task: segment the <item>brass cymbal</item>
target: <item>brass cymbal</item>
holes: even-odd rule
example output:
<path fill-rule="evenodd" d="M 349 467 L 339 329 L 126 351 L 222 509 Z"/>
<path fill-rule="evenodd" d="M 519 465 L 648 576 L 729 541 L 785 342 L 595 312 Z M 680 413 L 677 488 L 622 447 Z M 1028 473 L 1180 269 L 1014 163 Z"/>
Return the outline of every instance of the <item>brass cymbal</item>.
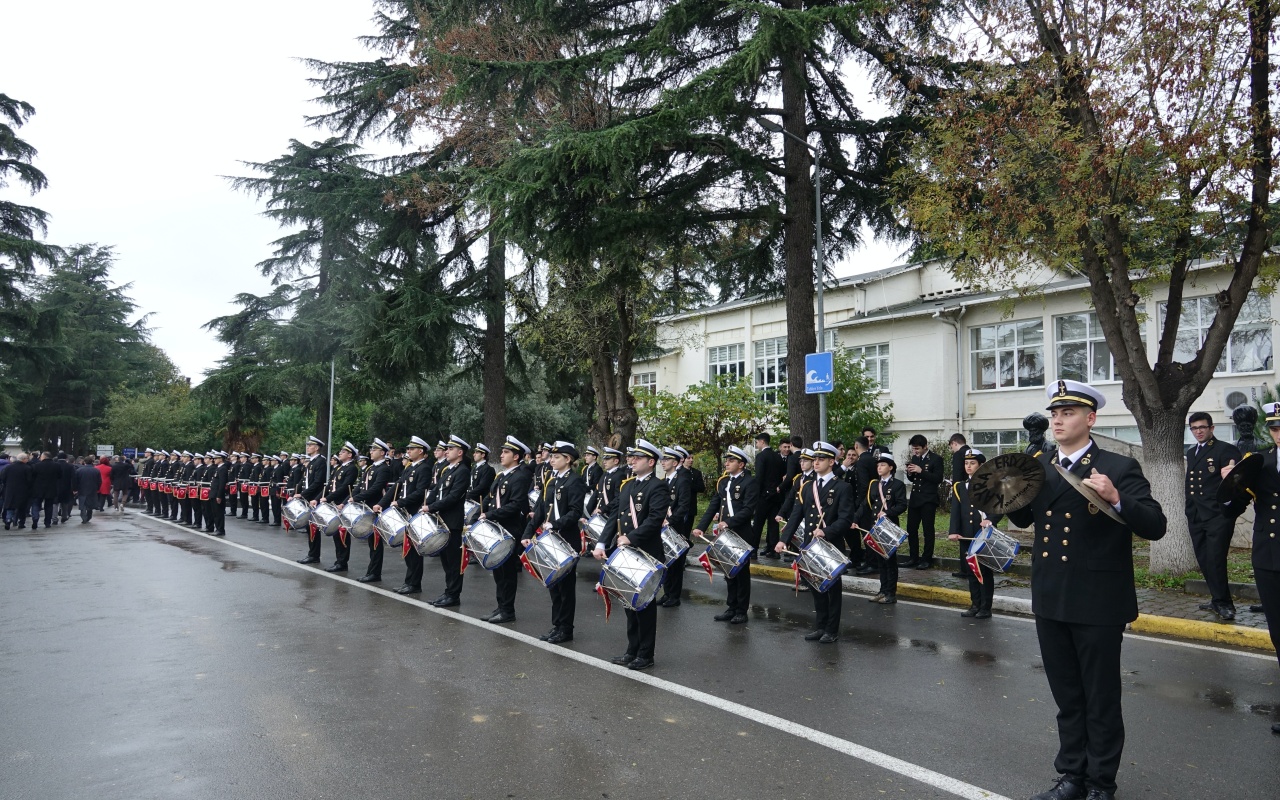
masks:
<path fill-rule="evenodd" d="M 984 463 L 969 479 L 969 498 L 974 507 L 989 515 L 1004 514 L 1019 510 L 1030 504 L 1045 483 L 1046 475 L 1044 468 L 1036 458 L 1024 453 L 1007 453 L 995 457 Z"/>
<path fill-rule="evenodd" d="M 1216 493 L 1216 499 L 1221 503 L 1235 502 L 1240 497 L 1248 498 L 1247 491 L 1255 484 L 1263 469 L 1262 463 L 1263 459 L 1259 453 L 1247 453 L 1241 460 L 1236 463 L 1227 477 L 1223 478 Z"/>
<path fill-rule="evenodd" d="M 1119 523 L 1124 524 L 1124 520 L 1109 503 L 1102 499 L 1092 487 L 1084 483 L 1082 478 L 1056 464 L 1054 466 L 1057 471 L 1074 489 L 1088 500 L 1096 508 Z"/>

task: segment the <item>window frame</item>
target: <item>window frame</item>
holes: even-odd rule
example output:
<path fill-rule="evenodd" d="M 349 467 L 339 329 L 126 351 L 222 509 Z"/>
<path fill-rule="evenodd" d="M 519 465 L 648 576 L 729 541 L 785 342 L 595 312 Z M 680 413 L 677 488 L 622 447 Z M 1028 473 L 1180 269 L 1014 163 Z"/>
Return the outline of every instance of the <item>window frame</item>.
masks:
<path fill-rule="evenodd" d="M 1043 388 L 1047 379 L 1047 365 L 1045 354 L 1046 338 L 1045 334 L 1044 317 L 1030 317 L 1016 320 L 1004 320 L 986 325 L 976 325 L 968 328 L 969 367 L 971 378 L 969 392 L 981 392 L 1014 391 L 1039 388 Z M 1040 379 L 1038 383 L 1022 383 L 1019 376 L 1019 352 L 1039 350 Z M 982 353 L 990 353 L 995 355 L 995 385 L 990 387 L 979 386 L 979 380 L 982 374 L 977 359 Z M 1014 377 L 1013 385 L 1000 385 L 1002 354 L 1012 354 L 1012 373 Z M 1021 344 L 1022 326 L 1039 323 L 1039 342 L 1031 344 Z M 990 328 L 993 347 L 987 348 L 977 347 L 979 332 Z M 1014 338 L 1012 347 L 1001 347 L 1001 328 L 1011 328 Z"/>

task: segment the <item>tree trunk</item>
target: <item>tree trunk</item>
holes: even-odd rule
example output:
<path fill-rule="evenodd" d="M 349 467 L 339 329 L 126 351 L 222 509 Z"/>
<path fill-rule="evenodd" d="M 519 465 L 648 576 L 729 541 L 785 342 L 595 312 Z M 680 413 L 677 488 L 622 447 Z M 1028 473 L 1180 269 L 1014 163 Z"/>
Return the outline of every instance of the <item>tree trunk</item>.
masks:
<path fill-rule="evenodd" d="M 1141 415 L 1147 418 L 1147 424 L 1140 425 L 1143 448 L 1143 471 L 1151 485 L 1153 498 L 1160 503 L 1168 522 L 1166 535 L 1161 539 L 1150 543 L 1150 572 L 1162 574 L 1179 574 L 1199 568 L 1191 543 L 1185 511 L 1183 437 L 1186 409 L 1161 409 L 1153 413 L 1149 411 Z"/>
<path fill-rule="evenodd" d="M 483 441 L 495 452 L 506 436 L 505 335 L 506 295 L 505 288 L 506 266 L 505 253 L 506 241 L 493 232 L 491 220 L 486 272 L 485 330 L 482 343 L 483 354 L 482 391 L 484 402 Z"/>
<path fill-rule="evenodd" d="M 590 354 L 590 368 L 595 399 L 596 417 L 588 432 L 597 443 L 609 444 L 612 435 L 619 435 L 623 447 L 634 444 L 638 425 L 638 414 L 630 387 L 634 354 L 635 306 L 624 293 L 615 297 L 612 317 L 605 315 L 596 329 L 603 331 L 610 331 L 615 340 L 611 342 L 602 337 L 592 346 Z"/>
<path fill-rule="evenodd" d="M 815 440 L 819 432 L 817 396 L 805 393 L 804 356 L 817 350 L 814 320 L 814 226 L 815 220 L 814 189 L 810 173 L 811 155 L 803 142 L 807 139 L 806 80 L 803 62 L 798 54 L 788 54 L 781 58 L 781 85 L 784 129 L 795 137 L 784 136 L 785 193 L 786 219 L 784 224 L 785 302 L 787 318 L 787 389 L 791 434 L 799 434 L 807 441 Z M 750 369 L 754 354 L 747 352 L 746 357 Z M 799 8 L 799 1 L 785 4 Z"/>

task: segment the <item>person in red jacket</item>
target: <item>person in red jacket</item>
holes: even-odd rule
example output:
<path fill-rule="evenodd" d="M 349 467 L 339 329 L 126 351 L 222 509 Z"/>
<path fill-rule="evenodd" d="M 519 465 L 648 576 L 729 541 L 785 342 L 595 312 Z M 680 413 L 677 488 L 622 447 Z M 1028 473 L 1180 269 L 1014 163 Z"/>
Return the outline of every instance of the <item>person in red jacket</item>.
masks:
<path fill-rule="evenodd" d="M 97 511 L 104 511 L 106 503 L 111 491 L 110 468 L 110 457 L 102 455 L 96 468 L 99 472 L 101 476 L 101 481 L 97 501 Z"/>

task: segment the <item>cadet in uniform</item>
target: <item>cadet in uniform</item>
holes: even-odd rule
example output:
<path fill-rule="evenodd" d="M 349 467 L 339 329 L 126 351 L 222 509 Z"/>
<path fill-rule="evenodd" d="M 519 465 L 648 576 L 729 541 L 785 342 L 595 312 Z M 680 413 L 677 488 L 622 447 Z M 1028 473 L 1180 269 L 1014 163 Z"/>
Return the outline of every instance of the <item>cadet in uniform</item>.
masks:
<path fill-rule="evenodd" d="M 478 443 L 472 451 L 473 463 L 469 484 L 466 494 L 466 499 L 479 502 L 488 494 L 490 487 L 496 476 L 496 470 L 487 462 L 490 455 L 490 449 L 482 443 Z"/>
<path fill-rule="evenodd" d="M 513 436 L 508 436 L 500 448 L 499 457 L 502 471 L 491 484 L 488 492 L 482 499 L 482 518 L 493 522 L 516 538 L 521 538 L 526 527 L 528 508 L 528 496 L 532 483 L 532 470 L 523 463 L 523 459 L 529 452 L 529 447 Z M 515 620 L 515 598 L 521 564 L 520 558 L 514 555 L 493 571 L 497 606 L 492 613 L 481 618 L 493 623 L 507 623 Z"/>
<path fill-rule="evenodd" d="M 412 462 L 402 470 L 395 483 L 390 486 L 377 505 L 373 506 L 373 512 L 380 513 L 385 507 L 397 507 L 408 518 L 417 513 L 423 504 L 431 477 L 431 464 L 424 459 L 427 443 L 417 436 L 412 436 L 405 449 L 406 457 Z M 406 567 L 406 576 L 403 584 L 394 591 L 399 594 L 420 594 L 423 569 L 423 558 L 416 550 L 406 536 L 403 553 Z"/>
<path fill-rule="evenodd" d="M 598 512 L 607 517 L 612 513 L 620 487 L 626 475 L 620 464 L 624 454 L 621 450 L 609 447 L 604 447 L 602 457 L 603 472 L 594 488 L 594 494 L 590 506 L 584 509 L 584 513 L 587 517 Z"/>
<path fill-rule="evenodd" d="M 225 536 L 225 495 L 228 478 L 229 468 L 225 461 L 227 455 L 224 451 L 216 450 L 210 453 L 212 465 L 208 475 L 209 489 L 209 498 L 205 503 L 205 532 L 220 536 Z"/>
<path fill-rule="evenodd" d="M 969 478 L 986 459 L 983 452 L 974 448 L 965 447 L 963 457 L 963 476 L 959 475 L 952 485 L 952 498 L 948 538 L 958 542 L 964 539 L 972 540 L 982 529 L 992 527 L 1002 518 L 999 514 L 991 517 L 971 505 L 969 494 Z M 995 585 L 995 573 L 989 566 L 979 564 L 979 576 L 969 570 L 968 579 L 971 601 L 970 608 L 960 613 L 963 618 L 990 619 Z M 965 549 L 962 544 L 961 550 L 963 562 Z"/>
<path fill-rule="evenodd" d="M 327 464 L 320 452 L 326 443 L 314 436 L 309 436 L 305 446 L 306 458 L 302 480 L 294 497 L 299 497 L 311 504 L 322 496 L 325 487 L 327 474 Z M 314 525 L 308 525 L 308 554 L 297 562 L 304 564 L 319 563 L 321 555 L 321 535 Z"/>
<path fill-rule="evenodd" d="M 329 479 L 323 500 L 339 508 L 349 501 L 356 483 L 358 470 L 355 461 L 358 451 L 352 442 L 346 441 L 337 455 L 339 466 Z M 347 572 L 351 546 L 346 533 L 341 531 L 334 537 L 335 561 L 326 571 L 331 572 Z M 311 504 L 314 508 L 317 503 L 313 500 Z"/>
<path fill-rule="evenodd" d="M 1200 605 L 1201 610 L 1212 611 L 1225 621 L 1234 620 L 1236 615 L 1227 576 L 1227 558 L 1234 529 L 1234 518 L 1228 517 L 1216 497 L 1221 481 L 1221 468 L 1239 461 L 1243 456 L 1234 445 L 1215 439 L 1212 416 L 1204 411 L 1190 414 L 1189 427 L 1197 443 L 1186 450 L 1185 511 L 1196 558 L 1209 590 L 1211 601 Z"/>
<path fill-rule="evenodd" d="M 645 552 L 659 561 L 663 559 L 661 530 L 670 500 L 670 490 L 654 478 L 652 473 L 660 454 L 656 446 L 642 439 L 629 452 L 633 468 L 633 475 L 621 485 L 613 511 L 607 521 L 606 532 L 593 551 L 595 558 L 602 561 L 618 547 L 631 546 Z M 655 656 L 657 605 L 651 602 L 643 611 L 626 610 L 628 644 L 626 653 L 612 659 L 612 663 L 636 670 L 653 668 Z"/>
<path fill-rule="evenodd" d="M 749 544 L 752 533 L 752 524 L 759 501 L 759 491 L 755 479 L 744 470 L 749 459 L 744 449 L 731 445 L 724 456 L 725 472 L 718 481 L 706 511 L 692 535 L 700 538 L 715 519 L 717 531 L 730 530 Z M 746 564 L 733 578 L 727 579 L 726 609 L 713 618 L 718 621 L 742 624 L 747 622 L 751 594 L 750 565 Z"/>
<path fill-rule="evenodd" d="M 359 482 L 352 495 L 351 501 L 362 503 L 371 507 L 378 505 L 382 498 L 395 484 L 395 468 L 387 456 L 391 449 L 387 443 L 379 438 L 374 438 L 369 454 L 370 462 L 361 475 Z M 367 541 L 370 559 L 366 574 L 357 580 L 363 583 L 380 582 L 385 548 L 382 543 L 380 534 L 375 530 Z"/>
<path fill-rule="evenodd" d="M 445 450 L 445 465 L 437 472 L 435 484 L 429 492 L 424 506 L 425 510 L 438 515 L 449 531 L 449 543 L 440 554 L 440 561 L 445 577 L 445 588 L 443 593 L 430 603 L 436 607 L 445 608 L 459 605 L 464 579 L 461 569 L 462 534 L 465 494 L 469 483 L 469 471 L 463 458 L 471 446 L 457 435 L 451 435 Z"/>
<path fill-rule="evenodd" d="M 691 535 L 696 509 L 696 500 L 689 472 L 681 466 L 686 452 L 677 446 L 664 448 L 661 462 L 665 475 L 664 479 L 670 488 L 671 497 L 667 513 L 667 523 L 673 531 L 688 539 Z M 675 607 L 680 605 L 687 557 L 687 552 L 673 562 L 668 568 L 664 578 L 664 595 L 659 602 L 664 607 Z"/>
<path fill-rule="evenodd" d="M 881 519 L 886 519 L 896 525 L 902 512 L 908 510 L 904 483 L 895 477 L 896 463 L 888 452 L 880 452 L 875 461 L 878 477 L 869 484 L 865 503 L 869 513 L 863 516 L 870 518 L 872 526 Z M 899 574 L 899 567 L 895 554 L 886 557 L 879 557 L 880 588 L 878 594 L 868 600 L 871 602 L 888 605 L 896 603 L 896 591 Z"/>
<path fill-rule="evenodd" d="M 1132 554 L 1132 533 L 1154 541 L 1165 534 L 1166 520 L 1136 460 L 1100 449 L 1089 436 L 1106 398 L 1094 388 L 1081 382 L 1060 380 L 1046 387 L 1057 453 L 1038 456 L 1047 473 L 1047 481 L 1028 507 L 1009 513 L 1010 521 L 1022 528 L 1034 527 L 1031 597 L 1045 673 L 1058 708 L 1057 723 L 1060 746 L 1054 765 L 1060 777 L 1034 800 L 1075 800 L 1088 794 L 1091 800 L 1110 800 L 1114 794 L 1124 741 L 1120 660 L 1123 630 L 1138 615 Z M 1120 523 L 1103 513 L 1056 472 L 1055 464 L 1082 478 L 1124 520 Z"/>
<path fill-rule="evenodd" d="M 909 560 L 905 566 L 921 569 L 931 569 L 935 542 L 935 519 L 940 502 L 939 487 L 943 479 L 943 462 L 940 455 L 929 450 L 928 441 L 923 435 L 916 434 L 908 441 L 912 455 L 904 471 L 913 487 L 908 500 L 907 527 L 909 539 Z M 918 532 L 923 534 L 922 547 L 918 549 Z"/>
<path fill-rule="evenodd" d="M 596 447 L 590 444 L 583 452 L 582 457 L 584 463 L 580 471 L 581 476 L 589 490 L 593 490 L 603 473 L 602 467 L 597 462 L 602 452 Z"/>
<path fill-rule="evenodd" d="M 571 543 L 578 531 L 578 525 L 583 513 L 583 502 L 587 488 L 580 475 L 573 471 L 573 463 L 579 454 L 570 442 L 557 441 L 552 446 L 546 462 L 549 466 L 545 485 L 521 536 L 522 543 L 526 548 L 538 533 L 544 530 L 552 531 Z M 576 564 L 572 572 L 549 589 L 552 605 L 552 628 L 539 638 L 553 645 L 573 640 L 576 605 Z"/>

